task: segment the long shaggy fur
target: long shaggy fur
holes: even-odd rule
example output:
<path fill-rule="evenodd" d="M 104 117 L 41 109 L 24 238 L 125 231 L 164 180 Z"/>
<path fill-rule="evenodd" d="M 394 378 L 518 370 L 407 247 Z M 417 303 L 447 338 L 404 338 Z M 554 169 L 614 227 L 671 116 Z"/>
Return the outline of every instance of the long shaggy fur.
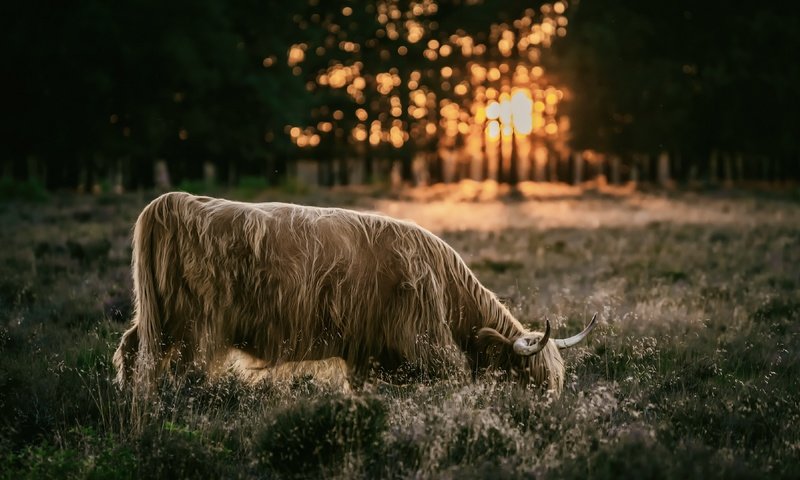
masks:
<path fill-rule="evenodd" d="M 170 359 L 184 367 L 210 368 L 233 347 L 264 362 L 265 366 L 341 357 L 354 375 L 363 375 L 376 365 L 389 372 L 410 366 L 429 376 L 465 375 L 485 369 L 499 369 L 524 382 L 534 382 L 560 393 L 565 372 L 560 354 L 551 340 L 539 354 L 523 358 L 512 352 L 511 343 L 522 335 L 530 335 L 488 289 L 484 288 L 455 251 L 437 236 L 414 224 L 379 215 L 334 208 L 318 208 L 279 203 L 250 204 L 170 192 L 154 200 L 141 213 L 134 230 L 132 265 L 136 313 L 114 356 L 118 382 L 152 384 Z"/>

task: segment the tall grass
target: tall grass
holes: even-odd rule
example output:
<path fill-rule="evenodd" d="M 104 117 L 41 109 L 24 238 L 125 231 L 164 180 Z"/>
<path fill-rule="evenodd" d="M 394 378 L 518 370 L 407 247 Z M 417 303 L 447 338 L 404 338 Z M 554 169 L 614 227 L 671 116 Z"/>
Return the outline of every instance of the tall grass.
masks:
<path fill-rule="evenodd" d="M 566 352 L 567 374 L 565 393 L 559 398 L 485 377 L 474 383 L 423 381 L 400 386 L 371 381 L 350 393 L 308 377 L 250 385 L 229 374 L 211 379 L 196 375 L 165 380 L 149 403 L 139 406 L 112 382 L 111 356 L 129 315 L 129 228 L 144 199 L 124 197 L 113 202 L 82 199 L 24 209 L 0 207 L 0 349 L 0 478 L 529 478 L 794 478 L 800 462 L 800 231 L 794 224 L 742 217 L 740 221 L 717 224 L 650 223 L 639 227 L 508 229 L 490 233 L 471 231 L 448 233 L 444 237 L 461 252 L 487 286 L 501 294 L 518 317 L 536 326 L 547 313 L 559 337 L 578 331 L 594 311 L 601 312 L 602 323 L 586 344 Z M 796 215 L 797 205 L 770 200 L 769 208 Z M 630 208 L 623 200 L 604 203 L 605 208 Z M 746 198 L 730 203 L 733 218 L 745 202 Z"/>

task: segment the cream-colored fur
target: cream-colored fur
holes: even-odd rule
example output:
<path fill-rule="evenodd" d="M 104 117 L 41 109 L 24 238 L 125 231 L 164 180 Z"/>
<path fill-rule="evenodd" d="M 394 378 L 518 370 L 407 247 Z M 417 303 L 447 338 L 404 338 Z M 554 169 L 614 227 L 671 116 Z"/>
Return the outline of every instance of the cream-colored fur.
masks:
<path fill-rule="evenodd" d="M 524 382 L 534 382 L 560 393 L 565 372 L 560 354 L 551 340 L 540 353 L 526 358 L 513 353 L 510 343 L 522 335 L 535 336 L 521 325 L 488 289 L 484 288 L 455 251 L 437 236 L 414 224 L 379 215 L 334 208 L 318 208 L 279 203 L 251 204 L 170 192 L 154 200 L 142 212 L 134 228 L 132 269 L 134 281 L 135 315 L 114 356 L 118 382 L 151 385 L 170 360 L 180 368 L 210 369 L 234 347 L 261 361 L 266 368 L 290 362 L 302 362 L 341 357 L 353 375 L 366 376 L 376 365 L 388 372 L 410 367 L 428 376 L 468 376 L 485 368 L 499 369 Z"/>

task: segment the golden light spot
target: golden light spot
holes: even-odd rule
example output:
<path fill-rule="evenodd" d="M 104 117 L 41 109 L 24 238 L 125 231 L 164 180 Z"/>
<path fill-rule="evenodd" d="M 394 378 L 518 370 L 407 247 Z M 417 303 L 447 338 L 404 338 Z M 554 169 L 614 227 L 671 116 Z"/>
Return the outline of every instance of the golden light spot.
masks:
<path fill-rule="evenodd" d="M 450 55 L 452 51 L 452 47 L 449 45 L 445 44 L 440 47 L 439 52 L 439 53 L 442 57 L 446 57 Z"/>
<path fill-rule="evenodd" d="M 319 135 L 318 134 L 314 134 L 309 137 L 309 145 L 313 147 L 319 145 L 321 139 Z"/>
<path fill-rule="evenodd" d="M 440 110 L 440 114 L 444 119 L 451 120 L 456 120 L 459 115 L 459 106 L 454 103 L 447 103 L 442 106 Z"/>
<path fill-rule="evenodd" d="M 415 43 L 422 39 L 425 33 L 425 30 L 423 26 L 414 20 L 409 20 L 405 23 L 407 34 L 407 40 L 411 43 Z"/>
<path fill-rule="evenodd" d="M 432 49 L 426 49 L 423 53 L 424 56 L 430 61 L 434 61 L 438 58 L 438 54 L 436 50 Z"/>
<path fill-rule="evenodd" d="M 347 6 L 342 9 L 342 14 L 345 16 L 350 16 L 352 13 L 353 12 L 351 7 Z"/>
<path fill-rule="evenodd" d="M 411 98 L 415 105 L 419 107 L 425 106 L 426 102 L 426 97 L 425 93 L 421 90 L 416 90 L 411 93 Z"/>
<path fill-rule="evenodd" d="M 378 92 L 384 95 L 388 95 L 391 91 L 396 85 L 395 82 L 399 85 L 400 79 L 398 75 L 394 75 L 391 73 L 382 72 L 384 73 L 379 73 L 376 77 L 377 84 L 377 88 Z"/>
<path fill-rule="evenodd" d="M 511 110 L 510 95 L 504 92 L 500 97 L 499 120 L 505 125 L 511 125 Z"/>
<path fill-rule="evenodd" d="M 475 122 L 479 124 L 483 124 L 486 120 L 487 119 L 487 115 L 486 108 L 481 105 L 477 107 L 477 110 L 475 114 Z"/>
<path fill-rule="evenodd" d="M 406 46 L 402 46 L 398 47 L 397 51 L 399 55 L 403 56 L 407 54 L 408 50 Z"/>
<path fill-rule="evenodd" d="M 458 95 L 464 95 L 468 92 L 468 88 L 464 83 L 460 83 L 454 88 L 454 92 Z"/>
<path fill-rule="evenodd" d="M 305 58 L 305 44 L 295 44 L 290 47 L 288 54 L 288 66 L 294 66 L 302 62 Z"/>
<path fill-rule="evenodd" d="M 487 140 L 492 141 L 497 141 L 500 136 L 500 126 L 499 122 L 495 120 L 491 120 L 487 125 L 485 132 L 486 134 Z"/>
<path fill-rule="evenodd" d="M 472 75 L 474 82 L 479 84 L 485 81 L 487 73 L 487 70 L 483 67 L 477 64 L 471 64 L 470 71 Z"/>
<path fill-rule="evenodd" d="M 353 138 L 357 141 L 364 141 L 367 139 L 368 135 L 365 127 L 364 126 L 359 124 L 354 128 L 352 132 Z"/>
<path fill-rule="evenodd" d="M 343 117 L 343 112 L 340 110 L 335 110 L 332 115 L 335 120 L 341 120 Z"/>
<path fill-rule="evenodd" d="M 446 67 L 442 67 L 441 71 L 440 71 L 443 78 L 450 78 L 453 72 L 452 68 L 448 66 L 444 66 Z"/>
<path fill-rule="evenodd" d="M 558 1 L 554 3 L 553 8 L 553 9 L 556 14 L 563 14 L 565 10 L 565 4 L 559 1 Z"/>
<path fill-rule="evenodd" d="M 538 66 L 534 66 L 531 70 L 531 74 L 534 78 L 538 78 L 542 76 L 544 72 L 542 67 Z"/>
<path fill-rule="evenodd" d="M 544 127 L 545 123 L 543 116 L 540 114 L 534 114 L 533 119 L 533 130 L 538 130 Z"/>
<path fill-rule="evenodd" d="M 504 38 L 498 41 L 498 48 L 503 56 L 510 56 L 512 48 L 513 48 L 513 43 L 505 38 Z"/>
<path fill-rule="evenodd" d="M 424 107 L 416 107 L 412 105 L 412 106 L 409 107 L 409 112 L 413 118 L 418 119 L 418 120 L 424 118 L 427 114 L 427 109 Z"/>
<path fill-rule="evenodd" d="M 428 41 L 427 45 L 429 49 L 434 50 L 438 49 L 439 45 L 439 44 L 438 40 L 434 39 L 432 39 Z"/>
<path fill-rule="evenodd" d="M 504 124 L 502 127 L 502 136 L 503 140 L 510 140 L 512 136 L 513 132 L 513 130 L 512 125 L 508 124 Z"/>
<path fill-rule="evenodd" d="M 545 127 L 545 132 L 550 135 L 554 135 L 558 132 L 558 128 L 556 123 L 548 123 Z"/>
<path fill-rule="evenodd" d="M 364 77 L 358 76 L 360 77 L 356 77 L 353 81 L 353 85 L 356 89 L 361 90 L 363 90 L 366 86 L 366 81 Z"/>
<path fill-rule="evenodd" d="M 296 138 L 300 136 L 301 130 L 299 127 L 295 126 L 296 127 L 291 127 L 290 131 L 290 135 L 292 138 Z"/>
<path fill-rule="evenodd" d="M 274 64 L 275 60 L 272 56 L 267 56 L 269 57 L 265 57 L 262 62 L 263 67 L 268 68 L 272 66 Z"/>
<path fill-rule="evenodd" d="M 500 79 L 501 75 L 500 71 L 498 68 L 494 67 L 490 69 L 489 70 L 487 76 L 488 80 L 491 81 L 496 81 Z"/>
<path fill-rule="evenodd" d="M 511 96 L 510 103 L 512 122 L 515 132 L 524 135 L 530 134 L 533 128 L 532 123 L 532 112 L 533 102 L 527 89 L 524 90 L 520 89 Z"/>
<path fill-rule="evenodd" d="M 499 103 L 495 101 L 491 101 L 486 108 L 486 117 L 490 120 L 495 120 L 499 118 L 500 114 L 501 108 Z"/>
<path fill-rule="evenodd" d="M 368 114 L 366 110 L 362 108 L 358 108 L 355 113 L 357 118 L 361 121 L 363 122 L 367 120 L 368 116 Z"/>
<path fill-rule="evenodd" d="M 390 141 L 395 148 L 400 148 L 405 141 L 405 137 L 404 133 L 400 127 L 396 126 L 392 126 L 390 130 L 389 135 Z"/>

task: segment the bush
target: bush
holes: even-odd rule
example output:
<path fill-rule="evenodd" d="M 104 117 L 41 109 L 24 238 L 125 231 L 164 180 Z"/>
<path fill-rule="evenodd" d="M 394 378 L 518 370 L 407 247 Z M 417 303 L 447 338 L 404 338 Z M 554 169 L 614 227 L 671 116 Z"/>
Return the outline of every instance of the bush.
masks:
<path fill-rule="evenodd" d="M 638 479 L 683 479 L 687 478 L 720 479 L 737 479 L 756 478 L 755 472 L 741 459 L 721 455 L 701 442 L 695 441 L 686 441 L 674 449 L 669 449 L 649 432 L 633 427 L 611 443 L 602 446 L 588 455 L 566 461 L 562 467 L 550 472 L 549 477 L 561 479 L 608 479 L 615 478 Z"/>
<path fill-rule="evenodd" d="M 19 181 L 9 177 L 0 177 L 0 200 L 22 200 L 27 201 L 42 202 L 48 199 L 48 194 L 45 187 L 40 181 L 33 179 L 23 181 Z"/>
<path fill-rule="evenodd" d="M 215 185 L 203 180 L 198 180 L 184 179 L 177 186 L 177 190 L 197 195 L 213 195 L 218 192 L 219 188 Z"/>
<path fill-rule="evenodd" d="M 163 427 L 152 425 L 142 433 L 137 443 L 137 457 L 136 462 L 137 478 L 169 479 L 196 478 L 227 478 L 232 476 L 233 469 L 238 466 L 230 457 L 230 452 L 220 445 L 202 437 L 197 431 L 171 423 L 166 423 Z"/>
<path fill-rule="evenodd" d="M 234 197 L 243 200 L 252 200 L 260 193 L 267 189 L 269 185 L 266 179 L 260 176 L 242 176 L 232 193 Z"/>
<path fill-rule="evenodd" d="M 255 447 L 263 465 L 288 476 L 309 476 L 339 465 L 347 455 L 377 448 L 386 426 L 387 409 L 378 399 L 341 397 L 314 401 L 302 400 L 296 405 L 279 412 L 266 426 L 258 437 Z"/>

